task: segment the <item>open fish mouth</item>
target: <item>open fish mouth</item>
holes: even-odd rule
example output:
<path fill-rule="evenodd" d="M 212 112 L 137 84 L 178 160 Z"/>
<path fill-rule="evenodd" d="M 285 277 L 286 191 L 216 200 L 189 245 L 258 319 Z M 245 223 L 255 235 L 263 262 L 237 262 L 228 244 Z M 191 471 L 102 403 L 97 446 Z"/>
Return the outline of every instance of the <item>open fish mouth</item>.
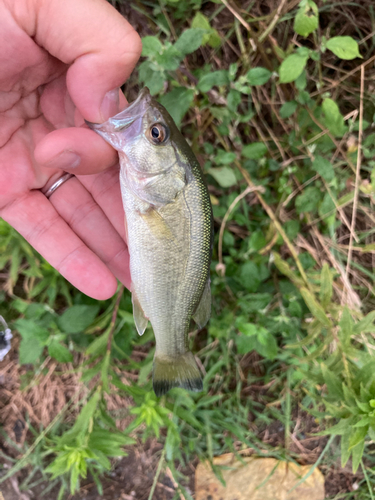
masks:
<path fill-rule="evenodd" d="M 150 94 L 149 90 L 146 86 L 140 92 L 136 100 L 130 104 L 122 111 L 105 122 L 100 124 L 90 122 L 86 120 L 85 121 L 89 128 L 99 132 L 117 132 L 127 128 L 139 118 L 143 116 L 152 98 Z"/>

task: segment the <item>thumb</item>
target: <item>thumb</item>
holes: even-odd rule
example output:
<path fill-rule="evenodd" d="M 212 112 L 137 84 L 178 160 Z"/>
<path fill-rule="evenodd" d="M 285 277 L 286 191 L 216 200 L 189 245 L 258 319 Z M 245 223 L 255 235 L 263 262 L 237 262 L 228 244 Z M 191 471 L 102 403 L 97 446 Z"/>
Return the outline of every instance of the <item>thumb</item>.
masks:
<path fill-rule="evenodd" d="M 34 9 L 32 23 L 29 18 L 23 27 L 39 46 L 43 47 L 52 55 L 70 66 L 67 73 L 67 86 L 72 100 L 84 118 L 93 122 L 105 121 L 118 105 L 116 89 L 122 85 L 131 73 L 140 55 L 142 46 L 140 38 L 130 24 L 105 0 L 35 0 L 27 3 L 30 11 L 30 2 Z"/>

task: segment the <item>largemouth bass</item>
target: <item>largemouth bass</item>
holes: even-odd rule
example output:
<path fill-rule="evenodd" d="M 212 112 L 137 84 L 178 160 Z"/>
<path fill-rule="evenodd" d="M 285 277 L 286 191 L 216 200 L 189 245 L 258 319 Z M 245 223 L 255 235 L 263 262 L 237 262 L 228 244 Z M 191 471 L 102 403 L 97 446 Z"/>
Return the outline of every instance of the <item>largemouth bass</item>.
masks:
<path fill-rule="evenodd" d="M 120 164 L 120 182 L 129 251 L 132 288 L 133 315 L 138 333 L 142 336 L 150 320 L 156 339 L 156 348 L 153 367 L 153 387 L 156 395 L 161 396 L 174 387 L 182 387 L 194 391 L 202 391 L 202 380 L 194 357 L 187 346 L 191 317 L 201 329 L 210 317 L 211 301 L 209 271 L 212 247 L 213 227 L 210 199 L 199 163 L 169 114 L 150 94 L 145 87 L 136 100 L 123 111 L 102 124 L 88 124 L 118 151 Z"/>

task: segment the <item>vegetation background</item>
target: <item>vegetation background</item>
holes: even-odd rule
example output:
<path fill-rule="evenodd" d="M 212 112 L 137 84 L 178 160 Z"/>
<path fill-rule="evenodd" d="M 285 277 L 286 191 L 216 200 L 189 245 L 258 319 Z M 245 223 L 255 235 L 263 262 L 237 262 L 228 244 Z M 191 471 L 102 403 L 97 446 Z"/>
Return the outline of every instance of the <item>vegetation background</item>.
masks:
<path fill-rule="evenodd" d="M 137 0 L 133 2 L 112 2 L 144 38 L 141 63 L 123 90 L 130 101 L 144 84 L 167 107 L 193 148 L 205 172 L 213 204 L 216 234 L 212 268 L 213 315 L 207 327 L 191 335 L 191 344 L 204 374 L 204 393 L 192 394 L 176 389 L 163 398 L 155 398 L 150 381 L 154 344 L 151 327 L 139 338 L 133 324 L 130 294 L 121 285 L 113 299 L 98 303 L 74 289 L 6 223 L 0 220 L 0 311 L 14 333 L 12 350 L 0 365 L 0 399 L 1 443 L 0 488 L 6 498 L 49 498 L 191 499 L 194 495 L 193 474 L 197 462 L 225 452 L 274 457 L 320 468 L 326 479 L 326 499 L 374 499 L 375 471 L 375 296 L 374 292 L 375 110 L 375 7 L 372 0 L 272 0 L 254 1 L 214 0 Z"/>

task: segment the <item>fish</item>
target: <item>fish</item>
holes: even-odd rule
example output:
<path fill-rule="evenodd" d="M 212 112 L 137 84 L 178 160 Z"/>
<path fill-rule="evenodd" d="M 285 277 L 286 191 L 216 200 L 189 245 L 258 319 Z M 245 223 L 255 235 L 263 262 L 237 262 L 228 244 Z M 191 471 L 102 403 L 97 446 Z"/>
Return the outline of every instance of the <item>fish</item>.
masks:
<path fill-rule="evenodd" d="M 197 392 L 204 390 L 202 379 L 194 356 L 188 347 L 188 337 L 192 318 L 200 329 L 208 322 L 211 311 L 210 266 L 213 243 L 213 219 L 210 198 L 202 170 L 193 152 L 166 109 L 152 96 L 146 86 L 128 107 L 102 124 L 87 123 L 90 128 L 96 132 L 119 153 L 121 195 L 125 214 L 125 229 L 130 258 L 131 289 L 134 320 L 138 334 L 142 336 L 150 320 L 155 335 L 156 345 L 153 366 L 153 388 L 156 395 L 160 397 L 176 386 Z"/>

